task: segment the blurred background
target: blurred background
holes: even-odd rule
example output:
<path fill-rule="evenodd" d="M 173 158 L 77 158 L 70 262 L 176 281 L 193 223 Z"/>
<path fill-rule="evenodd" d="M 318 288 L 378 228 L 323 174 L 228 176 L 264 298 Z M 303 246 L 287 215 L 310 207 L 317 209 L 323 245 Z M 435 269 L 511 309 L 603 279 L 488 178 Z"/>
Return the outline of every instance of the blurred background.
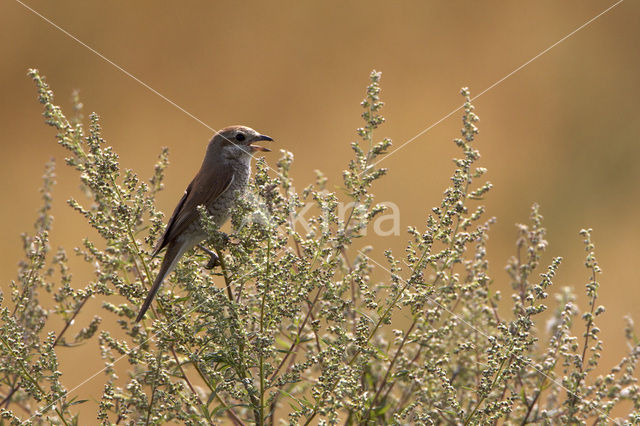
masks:
<path fill-rule="evenodd" d="M 361 102 L 371 69 L 381 70 L 386 123 L 376 134 L 392 139 L 396 148 L 450 113 L 464 102 L 458 91 L 466 85 L 477 95 L 615 3 L 610 1 L 449 2 L 190 2 L 186 8 L 169 2 L 31 1 L 24 3 L 215 129 L 241 122 L 277 139 L 276 146 L 295 153 L 294 174 L 299 189 L 309 184 L 318 168 L 328 176 L 330 186 L 339 184 L 361 121 Z M 638 100 L 640 96 L 640 4 L 626 0 L 479 97 L 474 103 L 480 119 L 477 144 L 493 188 L 486 200 L 488 214 L 498 218 L 489 242 L 491 275 L 508 300 L 510 290 L 504 264 L 515 251 L 516 223 L 527 223 L 531 204 L 538 201 L 548 230 L 547 262 L 553 256 L 565 257 L 555 286 L 575 286 L 584 304 L 585 252 L 578 230 L 591 226 L 602 273 L 599 303 L 608 308 L 598 322 L 605 345 L 602 369 L 609 369 L 625 352 L 623 315 L 632 314 L 639 320 L 640 281 L 636 263 L 640 257 L 640 157 Z M 72 90 L 79 89 L 86 115 L 95 110 L 102 118 L 103 135 L 119 154 L 123 165 L 148 178 L 162 146 L 169 146 L 171 163 L 158 203 L 168 216 L 199 166 L 211 131 L 15 1 L 0 2 L 0 92 L 0 192 L 3 198 L 0 225 L 0 282 L 4 290 L 14 277 L 21 254 L 20 232 L 30 232 L 40 203 L 38 191 L 45 162 L 53 157 L 58 161 L 52 246 L 62 245 L 71 253 L 85 235 L 95 235 L 64 201 L 78 192 L 78 175 L 64 165 L 64 150 L 55 143 L 54 130 L 43 123 L 34 85 L 26 75 L 27 67 L 40 68 L 69 116 Z M 461 112 L 455 113 L 380 163 L 391 171 L 374 189 L 378 201 L 392 201 L 400 207 L 402 227 L 423 224 L 428 210 L 439 202 L 453 168 L 452 157 L 460 155 L 451 140 L 460 134 Z M 102 367 L 95 338 L 81 350 L 60 349 L 65 384 L 71 389 Z M 401 253 L 405 239 L 404 231 L 399 237 L 371 238 L 378 259 L 386 247 Z M 104 382 L 100 374 L 77 391 L 97 399 Z M 90 276 L 76 260 L 75 286 L 81 287 Z M 77 323 L 84 324 L 95 313 L 87 308 Z M 95 405 L 86 407 L 88 422 Z M 279 154 L 266 155 L 273 164 Z"/>

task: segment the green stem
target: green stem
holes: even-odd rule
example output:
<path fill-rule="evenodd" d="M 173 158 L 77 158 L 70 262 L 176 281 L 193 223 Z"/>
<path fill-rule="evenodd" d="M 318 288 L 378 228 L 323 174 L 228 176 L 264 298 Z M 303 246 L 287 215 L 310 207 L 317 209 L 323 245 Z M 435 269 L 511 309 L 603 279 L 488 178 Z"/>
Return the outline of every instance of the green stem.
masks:
<path fill-rule="evenodd" d="M 363 345 L 365 345 L 371 340 L 390 312 L 397 303 L 404 293 L 408 287 L 410 287 L 413 283 L 412 278 L 408 279 L 410 280 L 405 280 L 405 284 L 391 302 L 387 306 L 383 314 L 381 315 L 373 329 L 369 334 L 365 341 Z M 428 251 L 425 249 L 413 270 L 411 276 L 414 277 L 416 273 L 421 267 L 421 265 Z M 352 364 L 360 353 L 360 349 L 357 347 L 356 351 L 349 362 L 348 365 Z"/>
<path fill-rule="evenodd" d="M 23 373 L 25 378 L 35 386 L 42 394 L 46 394 L 45 390 L 41 387 L 38 381 L 34 379 L 21 362 L 17 362 L 19 367 Z M 12 348 L 2 335 L 0 333 L 0 340 L 4 345 L 9 352 L 12 352 Z M 65 420 L 63 415 L 57 407 L 54 407 L 54 409 L 57 414 L 62 422 L 66 425 L 68 425 L 67 421 Z M 60 398 L 57 399 L 57 400 L 50 404 L 47 408 L 53 406 Z"/>
<path fill-rule="evenodd" d="M 264 321 L 265 307 L 267 296 L 269 289 L 269 275 L 270 265 L 271 243 L 271 238 L 269 238 L 267 242 L 266 271 L 265 275 L 266 279 L 260 310 L 260 334 L 264 334 Z M 260 406 L 259 408 L 260 418 L 256 419 L 258 425 L 262 426 L 264 421 L 264 399 L 265 387 L 264 364 L 263 348 L 259 347 L 259 365 L 260 387 Z"/>
<path fill-rule="evenodd" d="M 428 250 L 424 249 L 420 258 L 416 263 L 409 280 L 405 280 L 405 284 L 387 307 L 384 312 L 378 320 L 372 331 L 371 331 L 363 344 L 363 346 L 367 344 L 375 334 L 382 323 L 391 310 L 393 308 L 409 286 L 413 283 L 413 278 L 418 270 L 420 269 Z M 313 408 L 312 413 L 304 424 L 306 425 L 310 424 L 312 420 L 317 414 L 319 406 L 319 402 L 316 402 Z M 347 364 L 349 366 L 353 364 L 359 355 L 361 351 L 360 347 L 357 347 L 354 354 Z M 329 392 L 333 390 L 337 384 L 337 379 L 328 390 Z"/>
<path fill-rule="evenodd" d="M 597 294 L 594 292 L 593 296 L 590 300 L 590 314 L 586 329 L 585 336 L 580 364 L 578 365 L 579 375 L 574 389 L 571 393 L 571 397 L 569 403 L 569 415 L 571 420 L 576 412 L 575 405 L 578 400 L 578 394 L 584 371 L 584 363 L 586 355 L 591 328 L 594 322 L 593 320 L 593 316 Z M 596 283 L 596 273 L 595 269 L 592 269 L 592 282 Z"/>
<path fill-rule="evenodd" d="M 464 426 L 468 425 L 471 420 L 479 408 L 486 397 L 491 391 L 495 385 L 501 377 L 501 374 L 507 360 L 505 356 L 501 363 L 498 371 L 494 379 L 486 393 L 479 400 L 475 406 L 473 410 L 464 422 Z M 512 343 L 507 353 L 511 352 L 514 344 Z M 512 357 L 509 357 L 509 364 L 511 361 Z"/>
<path fill-rule="evenodd" d="M 216 253 L 218 257 L 225 282 L 225 285 L 229 299 L 230 303 L 233 303 L 233 296 L 231 287 L 231 283 L 229 278 L 228 273 L 226 262 L 220 250 L 216 248 Z M 237 295 L 240 297 L 240 294 Z"/>
<path fill-rule="evenodd" d="M 186 383 L 195 397 L 199 404 L 199 408 L 205 418 L 206 414 L 206 408 L 187 376 L 180 362 L 174 347 L 170 345 L 170 349 L 175 360 L 177 366 L 183 379 Z M 209 424 L 213 424 L 210 422 L 209 420 Z"/>
<path fill-rule="evenodd" d="M 130 223 L 127 222 L 126 225 L 127 233 L 129 237 L 130 241 L 133 246 L 134 250 L 133 255 L 138 257 L 143 266 L 147 280 L 151 284 L 153 281 L 151 277 L 151 273 L 149 268 L 146 262 L 143 257 L 139 246 L 136 240 L 132 229 Z M 113 175 L 111 173 L 109 176 L 118 200 L 121 204 L 125 204 L 123 197 Z"/>
<path fill-rule="evenodd" d="M 295 347 L 300 341 L 300 337 L 305 326 L 308 320 L 321 292 L 319 289 L 314 299 L 311 303 L 309 307 L 308 311 L 302 323 L 298 329 L 296 336 L 288 350 L 286 354 L 281 361 L 278 366 L 275 370 L 271 377 L 272 381 L 276 376 L 282 367 L 285 363 L 288 357 L 292 354 Z"/>
<path fill-rule="evenodd" d="M 369 407 L 363 420 L 366 425 L 369 419 L 376 402 L 380 395 L 388 380 L 391 373 L 392 369 L 404 346 L 407 340 L 413 329 L 417 323 L 418 317 L 414 316 L 414 320 L 405 334 L 394 356 L 390 362 L 383 379 L 377 391 L 372 399 Z"/>
<path fill-rule="evenodd" d="M 230 418 L 234 423 L 238 425 L 243 426 L 244 424 L 234 411 L 227 404 L 220 396 L 213 386 L 206 377 L 200 368 L 197 362 L 193 361 L 193 365 L 199 375 L 203 381 L 221 405 L 224 407 Z M 191 351 L 191 349 L 188 350 Z"/>
<path fill-rule="evenodd" d="M 312 314 L 312 312 L 318 299 L 322 292 L 323 288 L 319 288 L 314 299 L 309 306 L 309 309 L 302 323 L 298 329 L 295 338 L 292 343 L 287 352 L 271 376 L 270 380 L 273 381 L 276 376 L 285 363 L 287 359 L 291 354 L 300 341 L 300 338 L 309 318 Z M 320 250 L 318 248 L 315 253 L 310 266 L 308 270 L 312 270 L 319 256 Z M 296 293 L 299 293 L 300 289 L 299 287 L 296 291 Z M 321 240 L 318 247 L 323 243 L 323 240 Z"/>
<path fill-rule="evenodd" d="M 69 424 L 65 419 L 61 412 L 60 411 L 56 406 L 54 409 L 55 411 L 58 415 L 61 420 L 64 424 L 65 426 L 69 426 Z"/>
<path fill-rule="evenodd" d="M 155 380 L 152 386 L 152 391 L 151 398 L 147 412 L 147 416 L 145 422 L 145 426 L 149 425 L 152 409 L 154 403 L 156 387 L 155 386 Z"/>

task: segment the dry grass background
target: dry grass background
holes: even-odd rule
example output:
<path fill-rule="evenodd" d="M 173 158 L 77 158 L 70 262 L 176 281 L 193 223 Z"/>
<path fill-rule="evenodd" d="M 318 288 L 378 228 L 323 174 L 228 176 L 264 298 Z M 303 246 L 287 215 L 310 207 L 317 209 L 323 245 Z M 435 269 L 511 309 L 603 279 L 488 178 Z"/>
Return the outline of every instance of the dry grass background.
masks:
<path fill-rule="evenodd" d="M 391 137 L 397 147 L 460 105 L 459 87 L 467 85 L 477 94 L 614 3 L 597 1 L 483 2 L 268 2 L 167 4 L 157 2 L 37 1 L 28 4 L 214 128 L 242 122 L 276 138 L 278 146 L 295 153 L 294 176 L 302 188 L 319 168 L 337 185 L 360 119 L 360 102 L 370 69 L 382 69 L 386 124 L 378 135 Z M 496 286 L 507 281 L 503 266 L 514 250 L 516 223 L 526 221 L 531 203 L 539 202 L 548 227 L 549 255 L 564 256 L 559 283 L 582 287 L 587 277 L 579 228 L 592 227 L 603 272 L 600 300 L 609 310 L 599 321 L 605 346 L 602 367 L 609 368 L 623 351 L 622 316 L 630 312 L 640 321 L 637 263 L 640 258 L 640 159 L 638 100 L 640 96 L 639 3 L 625 1 L 475 101 L 481 121 L 478 145 L 494 188 L 487 201 L 489 214 L 499 217 L 488 246 Z M 42 124 L 40 107 L 25 69 L 36 66 L 46 75 L 61 104 L 69 106 L 70 91 L 79 88 L 86 112 L 100 113 L 106 138 L 121 156 L 121 164 L 149 176 L 161 146 L 169 146 L 171 155 L 165 190 L 160 196 L 161 208 L 168 213 L 199 165 L 211 131 L 129 78 L 13 0 L 0 3 L 1 51 L 0 84 L 0 192 L 3 197 L 0 221 L 0 282 L 3 288 L 14 276 L 20 253 L 20 232 L 31 230 L 39 200 L 37 192 L 44 163 L 52 156 L 58 160 L 58 184 L 55 189 L 53 246 L 75 247 L 90 229 L 64 202 L 69 195 L 78 193 L 75 173 L 63 167 L 62 151 L 55 143 L 51 129 Z M 455 150 L 450 138 L 458 135 L 460 123 L 458 112 L 383 162 L 392 171 L 375 189 L 379 201 L 391 200 L 400 207 L 402 226 L 422 223 L 426 210 L 440 199 Z M 71 367 L 64 381 L 70 388 L 103 366 L 95 346 L 91 344 L 63 359 L 63 367 Z M 404 236 L 372 240 L 380 248 L 402 250 Z M 84 395 L 97 395 L 103 383 L 99 376 L 78 391 Z M 74 276 L 78 282 L 90 276 L 80 269 Z M 84 420 L 92 418 L 88 404 Z"/>

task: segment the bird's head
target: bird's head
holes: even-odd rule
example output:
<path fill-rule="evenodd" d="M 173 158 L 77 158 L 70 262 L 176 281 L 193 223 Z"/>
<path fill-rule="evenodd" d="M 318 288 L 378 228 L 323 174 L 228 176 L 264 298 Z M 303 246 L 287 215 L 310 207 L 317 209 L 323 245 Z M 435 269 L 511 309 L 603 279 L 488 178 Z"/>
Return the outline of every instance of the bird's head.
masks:
<path fill-rule="evenodd" d="M 260 141 L 274 141 L 271 137 L 259 133 L 253 129 L 245 126 L 238 125 L 224 128 L 219 131 L 214 137 L 210 143 L 211 146 L 220 150 L 225 157 L 250 157 L 254 152 L 259 151 L 268 152 L 272 150 L 258 144 Z"/>

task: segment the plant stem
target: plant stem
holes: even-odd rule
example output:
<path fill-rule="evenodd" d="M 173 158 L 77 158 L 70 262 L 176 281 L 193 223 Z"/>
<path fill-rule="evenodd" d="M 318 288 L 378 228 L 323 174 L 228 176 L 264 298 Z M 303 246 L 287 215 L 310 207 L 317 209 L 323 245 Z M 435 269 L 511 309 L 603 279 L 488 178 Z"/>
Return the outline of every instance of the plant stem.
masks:
<path fill-rule="evenodd" d="M 260 309 L 260 334 L 263 335 L 264 331 L 264 324 L 265 306 L 270 282 L 269 278 L 270 266 L 271 244 L 271 238 L 268 238 L 267 243 L 266 270 L 265 276 L 266 280 L 262 299 Z M 263 347 L 259 347 L 259 368 L 260 390 L 260 406 L 259 408 L 260 418 L 256 420 L 258 425 L 262 426 L 264 421 L 264 398 L 265 388 L 264 365 Z"/>
<path fill-rule="evenodd" d="M 21 369 L 23 373 L 25 378 L 35 386 L 42 394 L 47 394 L 42 388 L 37 380 L 33 378 L 29 372 L 28 372 L 23 364 L 19 362 L 18 365 L 20 369 Z M 0 341 L 4 344 L 8 351 L 12 352 L 12 348 L 2 335 L 0 333 Z M 54 408 L 55 412 L 57 413 L 61 421 L 66 425 L 68 425 L 67 421 L 65 420 L 63 415 L 56 406 Z M 55 404 L 55 403 L 63 397 L 59 398 L 51 404 L 44 408 L 47 409 Z"/>
<path fill-rule="evenodd" d="M 203 381 L 209 389 L 215 396 L 219 403 L 224 407 L 230 418 L 235 424 L 243 426 L 244 424 L 231 407 L 229 407 L 216 391 L 212 384 L 207 379 L 197 363 L 198 362 L 193 362 L 194 367 Z"/>
<path fill-rule="evenodd" d="M 590 315 L 588 320 L 580 363 L 578 367 L 579 371 L 579 375 L 573 392 L 571 392 L 571 397 L 569 403 L 569 414 L 572 418 L 575 412 L 575 405 L 578 400 L 577 392 L 578 394 L 584 371 L 584 363 L 588 346 L 590 331 L 593 324 L 593 316 L 597 294 L 594 290 L 593 295 L 590 301 Z M 596 273 L 595 268 L 592 268 L 592 283 L 596 283 Z"/>
<path fill-rule="evenodd" d="M 154 403 L 156 387 L 155 386 L 155 380 L 152 386 L 152 390 L 151 397 L 148 408 L 145 422 L 145 426 L 148 426 L 150 421 L 152 409 Z"/>
<path fill-rule="evenodd" d="M 229 277 L 228 276 L 228 272 L 227 268 L 226 263 L 222 254 L 219 249 L 216 249 L 216 253 L 217 253 L 223 275 L 225 281 L 225 285 L 229 299 L 230 303 L 234 301 Z"/>
<path fill-rule="evenodd" d="M 18 382 L 17 386 L 14 381 L 14 386 L 13 384 L 10 391 L 7 395 L 0 403 L 0 405 L 6 404 L 5 405 L 5 409 L 8 409 L 10 403 L 13 396 L 16 391 L 20 389 L 20 385 Z M 16 377 L 16 381 L 17 383 L 17 379 Z"/>
<path fill-rule="evenodd" d="M 417 323 L 418 317 L 414 316 L 414 320 L 405 334 L 394 356 L 390 362 L 383 379 L 377 391 L 372 399 L 369 407 L 363 420 L 365 424 L 369 421 L 372 409 L 374 408 L 376 402 L 387 382 L 392 370 L 392 368 L 401 352 L 407 340 L 413 329 Z"/>
<path fill-rule="evenodd" d="M 314 299 L 311 303 L 308 311 L 302 323 L 298 329 L 296 336 L 294 340 L 288 350 L 286 354 L 281 361 L 275 370 L 270 379 L 272 382 L 290 355 L 297 344 L 299 343 L 302 332 L 319 297 L 322 290 L 318 290 Z"/>
<path fill-rule="evenodd" d="M 174 358 L 176 362 L 176 366 L 177 366 L 181 374 L 183 379 L 186 383 L 190 389 L 192 393 L 196 398 L 199 404 L 199 408 L 204 417 L 206 414 L 206 408 L 187 376 L 180 362 L 174 347 L 170 345 L 170 349 Z M 209 424 L 212 424 L 210 420 L 209 419 Z"/>
<path fill-rule="evenodd" d="M 363 345 L 367 344 L 375 334 L 382 323 L 391 310 L 393 308 L 409 286 L 413 283 L 413 278 L 418 270 L 420 269 L 428 250 L 424 249 L 421 256 L 415 265 L 409 280 L 405 280 L 405 284 L 387 307 L 376 323 L 373 329 L 365 340 Z M 319 403 L 317 401 L 312 410 L 312 413 L 304 424 L 306 425 L 310 424 L 313 418 L 317 415 Z M 349 366 L 353 364 L 361 352 L 360 348 L 358 347 L 352 357 L 347 364 Z M 335 380 L 334 384 L 329 388 L 329 392 L 333 390 L 337 384 Z"/>
<path fill-rule="evenodd" d="M 479 400 L 470 414 L 467 418 L 464 423 L 465 426 L 469 423 L 479 408 L 486 397 L 491 391 L 501 376 L 502 371 L 508 358 L 504 357 L 502 361 L 494 379 L 486 393 Z M 514 343 L 512 342 L 507 352 L 508 353 L 512 351 Z M 509 357 L 509 364 L 510 364 L 512 357 Z"/>
<path fill-rule="evenodd" d="M 77 307 L 71 317 L 65 324 L 63 328 L 56 338 L 53 344 L 53 347 L 57 346 L 63 336 L 73 322 L 80 311 L 84 306 L 87 301 L 90 297 L 90 295 L 87 295 Z"/>

